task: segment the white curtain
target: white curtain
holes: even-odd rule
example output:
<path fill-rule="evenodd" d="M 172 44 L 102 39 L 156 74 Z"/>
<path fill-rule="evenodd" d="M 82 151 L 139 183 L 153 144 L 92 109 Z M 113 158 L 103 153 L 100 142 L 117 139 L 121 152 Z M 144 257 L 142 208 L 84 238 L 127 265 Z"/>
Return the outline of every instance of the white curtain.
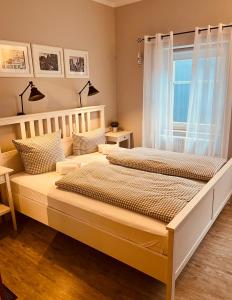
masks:
<path fill-rule="evenodd" d="M 144 84 L 143 118 L 143 146 L 166 150 L 173 150 L 173 33 L 171 32 L 169 36 L 162 38 L 161 34 L 157 34 L 155 39 L 149 41 L 147 37 L 145 38 Z"/>
<path fill-rule="evenodd" d="M 221 23 L 217 29 L 212 30 L 209 25 L 207 31 L 201 31 L 196 27 L 193 55 L 193 67 L 191 88 L 190 95 L 185 146 L 185 152 L 203 155 L 223 157 L 227 158 L 228 151 L 231 111 L 232 95 L 231 91 L 232 83 L 231 65 L 232 51 L 232 33 L 231 28 L 224 28 Z"/>

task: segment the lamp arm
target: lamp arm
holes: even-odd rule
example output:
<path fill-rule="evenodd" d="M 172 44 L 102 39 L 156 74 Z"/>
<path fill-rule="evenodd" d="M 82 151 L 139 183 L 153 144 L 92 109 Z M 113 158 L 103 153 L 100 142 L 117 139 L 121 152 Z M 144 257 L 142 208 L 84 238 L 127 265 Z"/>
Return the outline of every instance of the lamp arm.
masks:
<path fill-rule="evenodd" d="M 23 96 L 24 94 L 30 86 L 32 87 L 33 86 L 33 82 L 31 80 L 28 85 L 20 95 L 19 95 L 21 99 L 21 113 L 18 113 L 18 115 L 20 115 L 24 114 L 24 109 L 23 100 Z"/>
<path fill-rule="evenodd" d="M 82 99 L 81 95 L 84 90 L 87 86 L 89 83 L 90 85 L 90 81 L 88 81 L 79 93 L 78 92 L 80 99 L 80 107 L 82 107 Z"/>
<path fill-rule="evenodd" d="M 24 90 L 19 96 L 22 97 L 29 87 L 33 85 L 33 83 L 31 80 L 28 85 Z"/>
<path fill-rule="evenodd" d="M 90 81 L 88 81 L 79 93 L 80 96 L 81 94 L 87 86 L 89 83 L 90 85 Z"/>

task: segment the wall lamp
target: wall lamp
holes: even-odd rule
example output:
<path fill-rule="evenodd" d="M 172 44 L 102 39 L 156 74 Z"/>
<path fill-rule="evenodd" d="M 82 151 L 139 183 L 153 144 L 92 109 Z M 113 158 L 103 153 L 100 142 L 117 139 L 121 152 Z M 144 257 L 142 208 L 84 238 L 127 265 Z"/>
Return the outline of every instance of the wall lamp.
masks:
<path fill-rule="evenodd" d="M 31 87 L 31 91 L 30 95 L 28 99 L 28 101 L 38 101 L 44 98 L 46 96 L 42 94 L 34 85 L 32 81 L 30 81 L 28 85 L 20 95 L 19 95 L 21 99 L 21 112 L 17 113 L 17 115 L 23 115 L 25 114 L 24 111 L 23 96 L 28 89 L 30 87 Z"/>
<path fill-rule="evenodd" d="M 92 85 L 90 81 L 88 81 L 79 93 L 78 92 L 80 99 L 80 107 L 82 107 L 82 93 L 88 85 L 88 96 L 92 96 L 99 93 L 99 91 Z"/>

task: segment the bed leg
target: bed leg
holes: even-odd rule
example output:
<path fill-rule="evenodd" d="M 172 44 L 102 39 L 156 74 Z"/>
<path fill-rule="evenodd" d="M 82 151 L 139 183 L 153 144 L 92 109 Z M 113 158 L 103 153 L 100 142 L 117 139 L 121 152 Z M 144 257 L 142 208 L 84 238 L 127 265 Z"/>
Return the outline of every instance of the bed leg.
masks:
<path fill-rule="evenodd" d="M 174 300 L 175 296 L 175 276 L 173 267 L 174 263 L 174 232 L 173 230 L 169 230 L 168 233 L 168 258 L 167 273 L 166 292 L 166 300 Z"/>
<path fill-rule="evenodd" d="M 166 300 L 174 300 L 175 298 L 175 281 L 170 281 L 172 282 L 168 282 L 166 286 Z"/>

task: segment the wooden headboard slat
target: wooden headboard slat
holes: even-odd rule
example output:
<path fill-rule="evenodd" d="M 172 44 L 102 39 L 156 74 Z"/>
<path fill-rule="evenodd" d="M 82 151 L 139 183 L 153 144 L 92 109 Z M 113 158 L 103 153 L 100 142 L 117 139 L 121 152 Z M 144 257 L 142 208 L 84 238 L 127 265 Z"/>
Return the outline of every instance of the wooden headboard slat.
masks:
<path fill-rule="evenodd" d="M 4 118 L 0 118 L 0 126 L 4 126 L 16 124 L 20 124 L 20 132 L 21 136 L 18 138 L 35 137 L 37 132 L 40 135 L 53 132 L 61 129 L 63 138 L 70 137 L 72 134 L 74 128 L 73 123 L 73 115 L 75 119 L 75 123 L 76 131 L 80 132 L 79 123 L 79 115 L 81 120 L 81 132 L 85 132 L 91 130 L 91 113 L 96 112 L 100 112 L 100 128 L 105 128 L 105 120 L 104 111 L 105 105 L 99 105 L 101 106 L 96 106 L 57 111 L 18 116 Z M 44 119 L 46 126 L 42 123 Z M 38 128 L 36 131 L 36 124 L 38 124 Z"/>

